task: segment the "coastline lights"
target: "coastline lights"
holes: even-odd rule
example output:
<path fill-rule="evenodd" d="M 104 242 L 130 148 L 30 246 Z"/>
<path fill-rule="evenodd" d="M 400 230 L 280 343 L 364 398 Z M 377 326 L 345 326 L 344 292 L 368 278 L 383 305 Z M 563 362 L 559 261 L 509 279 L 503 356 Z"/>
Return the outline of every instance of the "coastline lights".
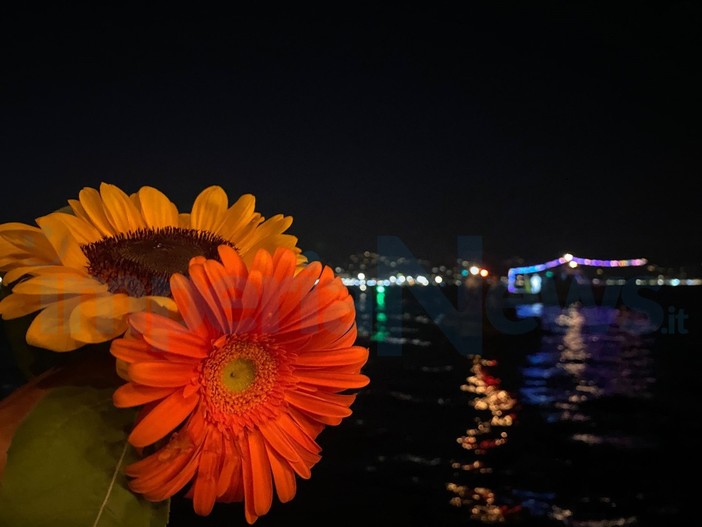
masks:
<path fill-rule="evenodd" d="M 593 259 L 576 257 L 569 253 L 567 253 L 556 259 L 548 261 L 544 263 L 534 265 L 510 268 L 508 271 L 508 291 L 514 293 L 518 291 L 515 285 L 516 276 L 537 273 L 567 263 L 573 268 L 579 265 L 585 266 L 604 267 L 619 267 L 642 266 L 648 262 L 645 258 L 640 258 L 625 260 L 609 260 Z"/>

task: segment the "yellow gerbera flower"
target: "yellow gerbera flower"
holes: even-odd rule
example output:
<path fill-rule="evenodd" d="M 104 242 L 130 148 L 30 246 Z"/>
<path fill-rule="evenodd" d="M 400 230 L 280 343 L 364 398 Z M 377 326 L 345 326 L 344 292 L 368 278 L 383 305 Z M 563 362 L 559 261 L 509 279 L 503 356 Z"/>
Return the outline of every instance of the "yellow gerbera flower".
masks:
<path fill-rule="evenodd" d="M 40 310 L 26 333 L 28 344 L 56 351 L 74 350 L 84 345 L 108 341 L 122 334 L 127 328 L 127 314 L 144 311 L 175 314 L 178 310 L 170 295 L 169 278 L 174 272 L 187 273 L 189 260 L 195 256 L 217 258 L 217 247 L 222 244 L 232 246 L 248 265 L 260 248 L 273 253 L 278 246 L 293 249 L 299 265 L 305 261 L 294 236 L 285 233 L 293 219 L 280 214 L 265 220 L 255 209 L 255 197 L 249 194 L 241 196 L 231 207 L 224 189 L 218 186 L 208 187 L 197 196 L 190 213 L 179 213 L 176 206 L 158 189 L 146 186 L 130 196 L 114 185 L 102 183 L 99 190 L 87 187 L 80 192 L 78 199 L 68 201 L 73 213 L 55 212 L 35 220 L 38 227 L 17 223 L 0 224 L 0 272 L 6 272 L 2 281 L 12 286 L 12 292 L 0 302 L 0 313 L 3 319 L 14 319 Z"/>

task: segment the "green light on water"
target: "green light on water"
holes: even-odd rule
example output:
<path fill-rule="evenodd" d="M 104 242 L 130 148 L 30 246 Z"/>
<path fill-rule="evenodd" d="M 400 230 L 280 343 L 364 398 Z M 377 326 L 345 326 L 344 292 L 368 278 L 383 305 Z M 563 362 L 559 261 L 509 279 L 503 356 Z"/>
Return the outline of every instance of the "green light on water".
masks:
<path fill-rule="evenodd" d="M 383 292 L 376 292 L 376 304 L 380 310 L 385 308 L 385 293 Z"/>
<path fill-rule="evenodd" d="M 376 287 L 376 292 L 379 294 L 381 294 L 385 292 L 385 287 L 381 285 L 380 285 Z"/>

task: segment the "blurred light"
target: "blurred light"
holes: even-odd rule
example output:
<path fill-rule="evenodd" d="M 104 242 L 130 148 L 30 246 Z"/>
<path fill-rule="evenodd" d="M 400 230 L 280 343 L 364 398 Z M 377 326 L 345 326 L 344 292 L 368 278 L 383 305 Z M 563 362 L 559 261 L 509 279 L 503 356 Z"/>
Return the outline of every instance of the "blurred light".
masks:
<path fill-rule="evenodd" d="M 434 281 L 438 284 L 442 283 L 443 280 L 441 276 L 435 276 Z"/>
<path fill-rule="evenodd" d="M 367 287 L 365 284 L 361 284 L 360 286 L 360 290 L 362 291 L 366 291 Z"/>
<path fill-rule="evenodd" d="M 489 273 L 488 272 L 486 269 L 481 269 L 479 273 L 481 277 L 485 278 L 486 277 L 487 277 Z"/>
<path fill-rule="evenodd" d="M 461 272 L 461 275 L 465 277 L 466 276 L 469 274 L 467 270 L 465 269 L 464 268 Z"/>
<path fill-rule="evenodd" d="M 478 275 L 481 269 L 476 266 L 472 266 L 469 268 L 470 274 L 474 275 Z"/>
<path fill-rule="evenodd" d="M 572 267 L 579 265 L 585 265 L 599 267 L 616 267 L 639 266 L 647 264 L 647 260 L 643 258 L 628 260 L 609 260 L 587 259 L 576 257 L 569 253 L 567 253 L 561 257 L 541 264 L 519 267 L 509 268 L 507 275 L 508 291 L 513 293 L 518 291 L 521 286 L 516 282 L 519 275 L 536 273 L 548 269 L 567 263 Z M 598 274 L 600 274 L 601 269 L 598 269 Z"/>
<path fill-rule="evenodd" d="M 380 294 L 385 292 L 385 287 L 381 285 L 380 285 L 376 287 L 376 292 Z"/>
<path fill-rule="evenodd" d="M 570 260 L 568 264 L 570 268 L 576 268 L 578 265 L 578 263 L 574 261 Z"/>
<path fill-rule="evenodd" d="M 365 278 L 365 274 L 363 273 L 358 273 L 357 277 L 358 277 L 359 280 L 364 280 Z"/>

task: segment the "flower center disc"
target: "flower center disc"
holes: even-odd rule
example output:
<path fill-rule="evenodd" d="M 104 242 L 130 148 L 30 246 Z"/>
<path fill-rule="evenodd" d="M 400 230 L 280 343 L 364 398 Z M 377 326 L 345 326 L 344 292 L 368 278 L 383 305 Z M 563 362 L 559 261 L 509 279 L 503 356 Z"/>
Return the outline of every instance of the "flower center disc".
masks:
<path fill-rule="evenodd" d="M 278 382 L 279 365 L 274 354 L 265 341 L 254 338 L 230 336 L 221 337 L 214 345 L 214 350 L 204 364 L 200 377 L 200 382 L 209 413 L 218 422 L 227 422 L 231 416 L 239 416 L 267 401 Z"/>
<path fill-rule="evenodd" d="M 256 364 L 250 359 L 241 358 L 235 359 L 222 368 L 221 381 L 230 391 L 235 393 L 244 391 L 254 382 L 256 375 Z"/>
<path fill-rule="evenodd" d="M 134 297 L 149 295 L 160 296 L 170 296 L 169 278 L 174 273 L 181 273 L 187 275 L 189 260 L 195 256 L 203 256 L 209 259 L 218 259 L 217 247 L 222 244 L 233 245 L 219 236 L 205 231 L 175 227 L 167 227 L 155 229 L 142 229 L 105 238 L 80 247 L 88 259 L 88 272 L 103 283 L 107 284 L 111 293 L 124 293 Z"/>

